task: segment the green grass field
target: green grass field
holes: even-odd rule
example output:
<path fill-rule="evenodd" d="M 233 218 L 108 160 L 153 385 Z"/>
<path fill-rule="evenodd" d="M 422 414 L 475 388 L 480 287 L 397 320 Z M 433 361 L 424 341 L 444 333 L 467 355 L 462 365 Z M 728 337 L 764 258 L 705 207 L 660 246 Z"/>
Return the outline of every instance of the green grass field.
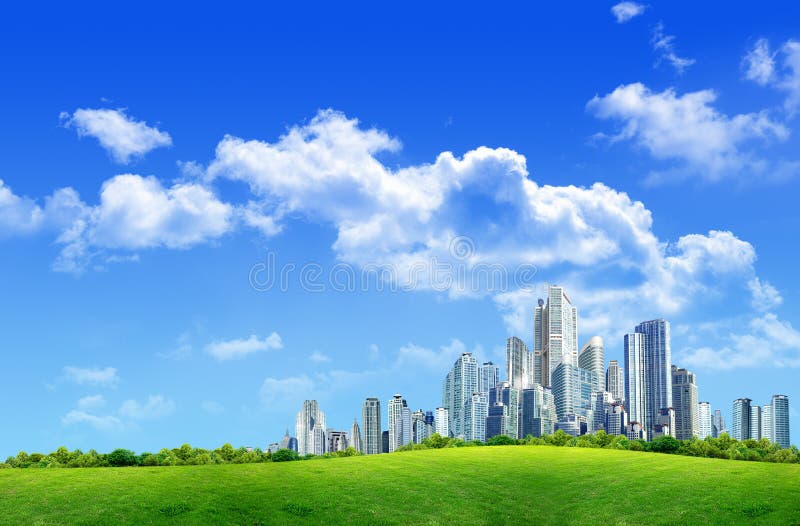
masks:
<path fill-rule="evenodd" d="M 763 524 L 800 525 L 800 466 L 695 458 L 625 451 L 537 446 L 457 448 L 338 459 L 242 465 L 129 468 L 0 470 L 0 521 L 5 524 L 241 524 L 321 523 L 336 524 L 644 524 Z"/>

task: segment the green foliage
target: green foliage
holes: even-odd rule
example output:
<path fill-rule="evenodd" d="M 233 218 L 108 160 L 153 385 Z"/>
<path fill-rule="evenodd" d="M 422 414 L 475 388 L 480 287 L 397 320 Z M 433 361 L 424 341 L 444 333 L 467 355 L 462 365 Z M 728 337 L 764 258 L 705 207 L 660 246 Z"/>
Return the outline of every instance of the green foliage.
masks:
<path fill-rule="evenodd" d="M 671 436 L 662 436 L 653 440 L 649 445 L 649 450 L 653 452 L 662 453 L 668 453 L 670 454 L 678 452 L 681 447 L 681 442 Z"/>
<path fill-rule="evenodd" d="M 107 459 L 108 464 L 115 467 L 132 466 L 136 465 L 138 459 L 134 452 L 124 449 L 117 449 L 108 454 Z"/>
<path fill-rule="evenodd" d="M 289 449 L 280 449 L 272 454 L 272 461 L 275 462 L 294 461 L 300 459 L 299 455 L 296 451 Z"/>
<path fill-rule="evenodd" d="M 497 435 L 487 440 L 486 445 L 492 446 L 505 445 L 516 445 L 518 441 L 506 435 Z"/>

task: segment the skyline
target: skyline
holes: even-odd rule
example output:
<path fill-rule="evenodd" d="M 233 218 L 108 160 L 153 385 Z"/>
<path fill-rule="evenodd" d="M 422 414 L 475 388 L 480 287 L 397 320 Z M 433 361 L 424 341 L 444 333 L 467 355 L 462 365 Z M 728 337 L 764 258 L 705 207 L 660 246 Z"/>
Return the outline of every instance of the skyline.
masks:
<path fill-rule="evenodd" d="M 596 334 L 605 341 L 605 359 L 624 364 L 624 337 L 641 321 L 662 318 L 672 321 L 672 363 L 699 376 L 699 398 L 729 419 L 732 401 L 745 397 L 763 404 L 777 391 L 798 400 L 794 379 L 800 366 L 800 279 L 794 271 L 800 141 L 797 126 L 800 33 L 790 22 L 800 16 L 800 6 L 757 9 L 655 3 L 634 10 L 609 2 L 582 7 L 534 6 L 491 10 L 479 19 L 446 5 L 425 7 L 425 16 L 324 7 L 307 14 L 289 6 L 253 6 L 247 16 L 159 6 L 159 17 L 147 16 L 147 6 L 111 26 L 89 7 L 33 13 L 28 6 L 10 6 L 7 19 L 17 22 L 0 34 L 0 67 L 14 80 L 1 87 L 0 235 L 0 348 L 11 364 L 0 389 L 9 426 L 0 435 L 0 454 L 73 448 L 146 450 L 185 443 L 212 446 L 227 442 L 263 447 L 293 428 L 299 402 L 317 399 L 334 428 L 348 431 L 367 394 L 385 403 L 400 392 L 412 409 L 435 410 L 444 371 L 465 351 L 506 371 L 507 336 L 516 336 L 535 353 L 534 310 L 548 283 L 563 284 L 580 317 L 571 351 L 576 354 Z M 391 266 L 403 277 L 421 263 L 424 267 L 407 291 L 377 290 L 378 280 L 344 293 L 330 287 L 331 270 Z M 500 266 L 507 274 L 507 286 L 441 286 L 431 273 L 433 260 L 476 276 L 476 265 Z M 259 266 L 294 270 L 287 288 L 258 289 Z M 299 270 L 319 265 L 327 287 L 317 293 L 300 283 Z M 791 406 L 792 437 L 800 437 L 800 416 Z"/>

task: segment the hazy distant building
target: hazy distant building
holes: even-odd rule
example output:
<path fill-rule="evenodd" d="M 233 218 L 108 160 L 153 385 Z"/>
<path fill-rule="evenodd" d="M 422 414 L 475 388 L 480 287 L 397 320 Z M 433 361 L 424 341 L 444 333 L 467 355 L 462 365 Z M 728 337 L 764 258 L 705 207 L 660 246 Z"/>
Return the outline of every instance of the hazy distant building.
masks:
<path fill-rule="evenodd" d="M 449 420 L 448 409 L 444 407 L 438 407 L 435 411 L 435 432 L 444 437 L 450 437 Z"/>
<path fill-rule="evenodd" d="M 363 453 L 364 451 L 361 434 L 360 428 L 358 422 L 355 417 L 353 423 L 351 427 L 350 438 L 350 444 L 355 450 Z"/>
<path fill-rule="evenodd" d="M 733 406 L 731 428 L 731 436 L 738 440 L 743 440 L 750 439 L 751 421 L 750 423 L 751 409 L 751 399 L 747 398 L 741 398 L 733 401 Z"/>
<path fill-rule="evenodd" d="M 372 397 L 366 399 L 362 408 L 362 421 L 364 428 L 364 437 L 363 452 L 368 455 L 377 454 L 383 452 L 382 443 L 381 411 L 380 402 L 377 398 Z"/>
<path fill-rule="evenodd" d="M 557 367 L 552 376 L 552 391 L 555 403 L 558 421 L 565 421 L 565 416 L 573 414 L 582 417 L 590 426 L 593 421 L 592 406 L 592 390 L 596 382 L 595 374 L 574 365 L 564 362 Z"/>
<path fill-rule="evenodd" d="M 285 435 L 282 439 L 280 444 L 280 448 L 285 449 L 289 449 L 294 451 L 298 451 L 298 444 L 297 439 L 289 434 L 289 430 L 287 428 Z"/>
<path fill-rule="evenodd" d="M 728 433 L 728 430 L 725 424 L 725 420 L 722 414 L 721 410 L 717 409 L 718 410 L 714 410 L 712 418 L 712 436 L 715 438 L 719 437 L 722 433 Z"/>
<path fill-rule="evenodd" d="M 429 436 L 425 416 L 425 412 L 421 409 L 412 413 L 411 412 L 412 441 L 416 444 L 420 444 L 423 440 Z"/>
<path fill-rule="evenodd" d="M 551 377 L 556 368 L 560 363 L 564 362 L 577 366 L 578 353 L 577 334 L 577 310 L 572 304 L 563 287 L 554 285 L 549 287 L 547 302 L 540 299 L 534 311 L 534 347 L 533 354 L 535 382 L 547 387 L 551 387 Z"/>
<path fill-rule="evenodd" d="M 671 369 L 672 373 L 672 406 L 675 412 L 675 425 L 674 436 L 680 440 L 689 440 L 693 437 L 698 437 L 700 433 L 700 420 L 698 412 L 698 394 L 695 376 L 691 371 L 673 365 Z"/>
<path fill-rule="evenodd" d="M 320 410 L 316 400 L 304 400 L 301 411 L 296 414 L 296 433 L 298 448 L 298 453 L 302 456 L 309 454 L 323 454 L 325 451 L 325 414 Z"/>
<path fill-rule="evenodd" d="M 578 356 L 578 367 L 594 374 L 594 381 L 592 384 L 592 391 L 596 393 L 605 390 L 605 383 L 604 348 L 603 339 L 599 336 L 593 336 L 581 349 Z"/>
<path fill-rule="evenodd" d="M 625 384 L 623 371 L 617 360 L 610 360 L 606 375 L 606 391 L 610 392 L 616 401 L 620 402 L 624 402 L 625 398 Z"/>
<path fill-rule="evenodd" d="M 638 422 L 629 421 L 628 425 L 626 427 L 626 435 L 629 440 L 641 440 L 645 439 L 645 436 L 642 424 Z"/>
<path fill-rule="evenodd" d="M 506 354 L 507 362 L 507 373 L 508 383 L 519 390 L 524 388 L 526 381 L 526 371 L 525 366 L 528 349 L 525 343 L 518 337 L 512 336 L 507 339 L 507 350 Z"/>
<path fill-rule="evenodd" d="M 708 437 L 713 437 L 713 427 L 711 407 L 709 402 L 706 401 L 698 403 L 698 438 L 702 440 Z"/>
<path fill-rule="evenodd" d="M 389 446 L 389 452 L 393 452 L 400 447 L 407 445 L 412 442 L 411 414 L 406 401 L 401 395 L 397 394 L 389 401 L 388 408 Z"/>
<path fill-rule="evenodd" d="M 602 430 L 610 434 L 620 434 L 620 428 L 616 429 L 617 433 L 610 433 L 606 426 L 608 413 L 612 411 L 613 405 L 615 401 L 611 393 L 607 391 L 599 391 L 592 393 L 592 405 L 593 421 L 589 431 L 593 433 Z"/>
<path fill-rule="evenodd" d="M 267 452 L 271 454 L 275 453 L 279 450 L 281 449 L 280 444 L 278 443 L 270 443 L 267 448 Z"/>
<path fill-rule="evenodd" d="M 654 427 L 652 439 L 664 436 L 675 436 L 675 412 L 673 407 L 659 409 L 655 426 Z"/>

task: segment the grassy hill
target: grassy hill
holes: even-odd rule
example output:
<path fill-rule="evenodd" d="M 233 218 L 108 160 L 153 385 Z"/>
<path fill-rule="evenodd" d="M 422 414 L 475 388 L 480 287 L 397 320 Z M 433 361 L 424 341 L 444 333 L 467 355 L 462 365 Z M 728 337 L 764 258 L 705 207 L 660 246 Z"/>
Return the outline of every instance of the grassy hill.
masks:
<path fill-rule="evenodd" d="M 0 470 L 0 522 L 12 524 L 260 524 L 300 523 L 357 524 L 651 524 L 767 524 L 800 525 L 800 466 L 696 458 L 626 451 L 538 446 L 456 448 L 348 458 L 264 464 L 134 468 Z"/>

